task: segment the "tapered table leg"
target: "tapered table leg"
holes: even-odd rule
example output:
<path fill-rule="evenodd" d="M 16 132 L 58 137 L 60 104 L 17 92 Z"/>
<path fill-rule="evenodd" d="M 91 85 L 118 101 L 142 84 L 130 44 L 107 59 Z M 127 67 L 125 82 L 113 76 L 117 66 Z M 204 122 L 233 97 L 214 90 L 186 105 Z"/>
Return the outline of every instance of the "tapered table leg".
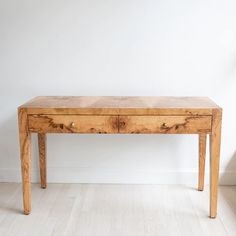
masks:
<path fill-rule="evenodd" d="M 20 147 L 21 167 L 22 178 L 23 196 L 23 200 L 24 214 L 28 215 L 31 211 L 31 175 L 30 171 L 31 165 L 31 135 L 28 129 L 27 113 L 25 109 L 23 108 L 19 108 L 18 113 L 19 133 L 20 143 Z"/>
<path fill-rule="evenodd" d="M 215 218 L 217 214 L 217 204 L 218 188 L 219 168 L 220 153 L 221 133 L 222 112 L 220 108 L 219 109 L 215 109 L 213 110 L 212 123 L 212 131 L 210 137 L 210 216 L 211 218 Z"/>
<path fill-rule="evenodd" d="M 40 133 L 38 135 L 38 139 L 39 157 L 40 175 L 41 184 L 41 188 L 45 188 L 47 187 L 47 183 L 46 164 L 46 134 Z"/>
<path fill-rule="evenodd" d="M 198 189 L 199 191 L 203 191 L 204 189 L 204 185 L 205 169 L 205 165 L 206 149 L 206 141 L 207 135 L 205 134 L 199 134 L 199 170 L 198 185 Z"/>

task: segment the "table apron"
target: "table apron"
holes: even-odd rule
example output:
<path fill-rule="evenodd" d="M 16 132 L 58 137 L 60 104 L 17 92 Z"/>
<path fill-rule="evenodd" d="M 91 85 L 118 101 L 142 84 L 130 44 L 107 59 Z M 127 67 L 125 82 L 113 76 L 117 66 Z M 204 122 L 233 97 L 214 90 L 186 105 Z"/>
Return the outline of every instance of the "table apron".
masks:
<path fill-rule="evenodd" d="M 136 115 L 66 115 L 52 115 L 40 114 L 38 115 L 28 115 L 28 126 L 30 132 L 43 133 L 80 133 L 115 134 L 119 133 L 124 134 L 189 134 L 210 133 L 211 132 L 212 116 L 174 116 Z"/>

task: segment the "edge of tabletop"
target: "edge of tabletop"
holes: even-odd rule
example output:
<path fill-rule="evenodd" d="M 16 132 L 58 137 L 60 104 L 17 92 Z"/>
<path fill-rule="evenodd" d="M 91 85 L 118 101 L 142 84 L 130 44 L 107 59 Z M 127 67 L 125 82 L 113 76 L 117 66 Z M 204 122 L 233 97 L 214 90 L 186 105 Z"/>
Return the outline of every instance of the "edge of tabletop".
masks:
<path fill-rule="evenodd" d="M 24 111 L 28 115 L 131 115 L 157 115 L 179 116 L 183 115 L 188 116 L 212 116 L 216 110 L 222 113 L 223 109 L 221 107 L 209 108 L 186 109 L 184 108 L 29 108 L 22 106 L 18 106 L 18 113 Z"/>
<path fill-rule="evenodd" d="M 205 115 L 212 116 L 216 110 L 222 113 L 223 109 L 219 106 L 212 100 L 206 97 L 210 102 L 210 106 L 203 107 L 183 108 L 185 107 L 167 107 L 169 108 L 161 107 L 96 107 L 54 107 L 49 107 L 31 106 L 30 104 L 38 98 L 40 98 L 43 96 L 39 96 L 31 99 L 22 105 L 18 106 L 18 113 L 24 111 L 28 115 L 171 115 L 176 116 L 180 115 L 193 116 L 201 116 Z"/>

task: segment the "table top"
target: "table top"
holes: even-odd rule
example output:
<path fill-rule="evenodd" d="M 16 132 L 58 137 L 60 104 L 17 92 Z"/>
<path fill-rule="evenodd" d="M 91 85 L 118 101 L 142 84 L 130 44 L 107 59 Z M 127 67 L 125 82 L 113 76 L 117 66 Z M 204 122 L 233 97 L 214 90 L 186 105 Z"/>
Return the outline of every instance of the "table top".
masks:
<path fill-rule="evenodd" d="M 222 109 L 210 99 L 206 97 L 158 97 L 144 96 L 140 97 L 136 96 L 40 96 L 34 98 L 18 108 L 25 108 L 28 114 L 81 114 L 104 115 L 108 114 L 113 115 L 174 115 L 181 115 L 185 114 L 194 115 L 211 115 L 213 109 Z"/>

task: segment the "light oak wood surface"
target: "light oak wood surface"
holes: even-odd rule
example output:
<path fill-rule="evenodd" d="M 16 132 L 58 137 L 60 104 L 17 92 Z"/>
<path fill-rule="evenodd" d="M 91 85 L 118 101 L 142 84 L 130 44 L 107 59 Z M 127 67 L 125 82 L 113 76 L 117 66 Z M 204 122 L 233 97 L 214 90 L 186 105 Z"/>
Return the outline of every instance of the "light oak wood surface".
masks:
<path fill-rule="evenodd" d="M 38 133 L 38 141 L 39 157 L 40 175 L 41 188 L 46 188 L 47 186 L 47 171 L 46 169 L 47 165 L 46 155 L 47 149 L 46 144 L 47 146 L 47 137 L 45 133 Z"/>
<path fill-rule="evenodd" d="M 29 214 L 31 210 L 30 161 L 31 163 L 30 151 L 31 141 L 30 134 L 34 132 L 38 133 L 39 155 L 41 183 L 41 188 L 46 188 L 47 183 L 46 176 L 46 133 L 78 133 L 111 134 L 120 134 L 118 133 L 128 134 L 199 134 L 199 175 L 198 190 L 204 190 L 204 178 L 206 139 L 208 133 L 210 137 L 210 217 L 215 219 L 217 212 L 217 194 L 219 170 L 222 109 L 210 99 L 205 97 L 120 97 L 108 96 L 98 97 L 94 96 L 86 97 L 58 97 L 50 96 L 48 97 L 37 97 L 24 104 L 18 108 L 19 127 L 21 156 L 21 162 L 23 189 L 23 195 L 24 213 Z"/>
<path fill-rule="evenodd" d="M 149 134 L 147 133 L 172 134 L 186 134 L 191 133 L 189 134 L 200 133 L 209 133 L 211 130 L 211 116 L 150 116 L 119 116 L 119 133 L 144 133 Z"/>
<path fill-rule="evenodd" d="M 217 190 L 218 186 L 219 170 L 220 154 L 221 134 L 222 113 L 222 109 L 215 109 L 213 110 L 212 119 L 212 131 L 210 137 L 210 217 L 215 218 L 217 214 L 217 202 L 218 192 Z"/>
<path fill-rule="evenodd" d="M 31 132 L 44 133 L 101 133 L 118 133 L 118 116 L 101 116 L 95 115 L 91 116 L 81 115 L 28 115 L 29 125 L 29 129 Z"/>
<path fill-rule="evenodd" d="M 28 123 L 27 114 L 24 108 L 20 108 L 18 111 L 19 134 L 20 145 L 20 149 L 21 155 L 20 154 L 21 162 L 22 183 L 23 193 L 23 200 L 24 212 L 25 214 L 29 214 L 31 210 L 31 168 L 30 170 L 31 162 L 31 134 L 28 128 Z"/>
<path fill-rule="evenodd" d="M 86 115 L 90 114 L 95 115 L 153 115 L 212 115 L 212 108 L 219 108 L 213 101 L 206 97 L 133 97 L 105 96 L 101 97 L 95 96 L 76 96 L 72 97 L 62 96 L 60 97 L 56 96 L 47 96 L 45 97 L 37 97 L 22 105 L 21 107 L 27 109 L 27 114 L 77 114 Z"/>
<path fill-rule="evenodd" d="M 205 168 L 205 163 L 206 151 L 206 147 L 207 135 L 205 134 L 199 134 L 199 172 L 198 189 L 199 191 L 203 191 L 204 189 L 204 184 Z"/>

